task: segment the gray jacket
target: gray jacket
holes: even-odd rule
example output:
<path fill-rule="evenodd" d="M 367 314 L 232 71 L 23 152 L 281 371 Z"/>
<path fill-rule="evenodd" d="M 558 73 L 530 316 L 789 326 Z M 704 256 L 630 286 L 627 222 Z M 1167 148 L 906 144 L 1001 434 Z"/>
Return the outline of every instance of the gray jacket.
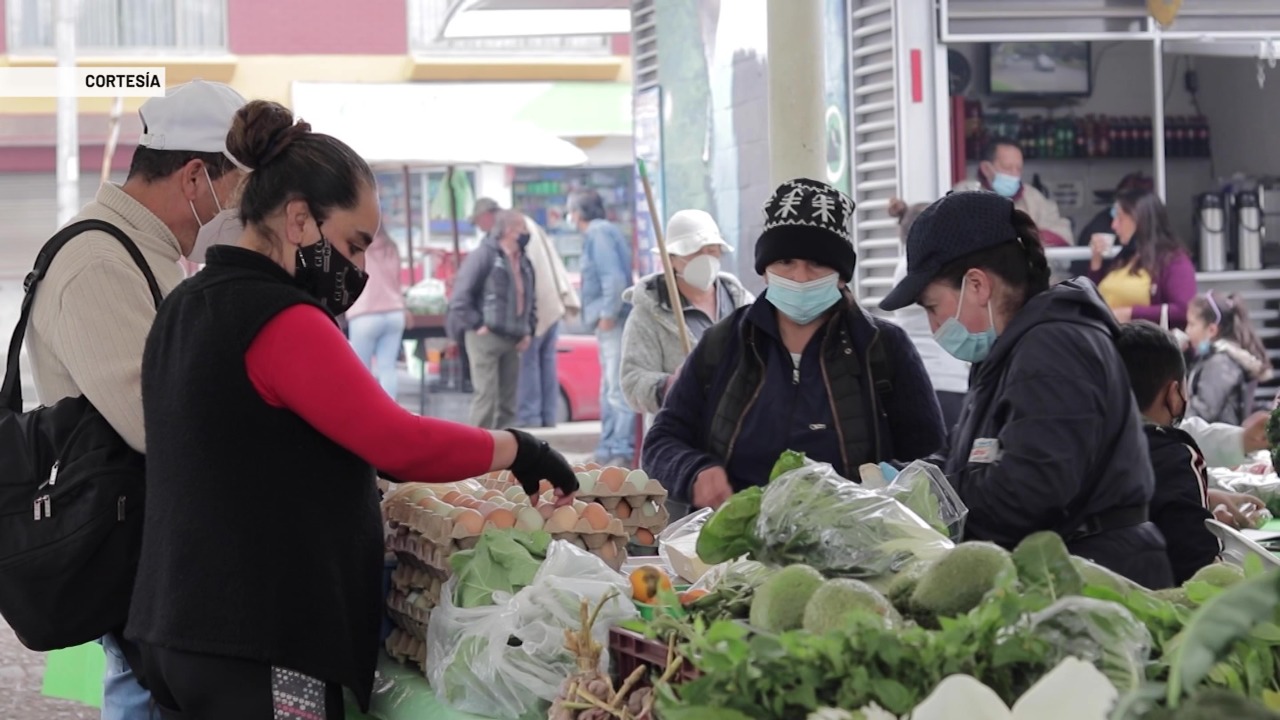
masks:
<path fill-rule="evenodd" d="M 634 307 L 624 328 L 620 371 L 622 388 L 628 404 L 638 412 L 653 414 L 660 409 L 667 379 L 684 361 L 683 347 L 678 335 L 674 312 L 668 297 L 662 272 L 641 279 L 636 285 L 624 291 L 622 299 Z M 728 291 L 735 309 L 754 302 L 754 297 L 732 274 L 720 273 L 717 279 Z M 696 345 L 698 338 L 691 337 L 691 345 Z"/>
<path fill-rule="evenodd" d="M 513 271 L 509 258 L 502 250 L 496 238 L 490 235 L 466 257 L 455 280 L 447 318 L 447 333 L 457 341 L 467 332 L 485 327 L 497 335 L 517 340 L 534 335 L 536 324 L 535 300 L 536 294 L 534 272 L 527 253 L 521 253 L 518 270 L 523 278 L 523 312 L 518 311 Z"/>
<path fill-rule="evenodd" d="M 1254 392 L 1259 382 L 1264 382 L 1272 376 L 1272 367 L 1235 343 L 1227 340 L 1218 340 L 1213 343 L 1213 352 L 1201 359 L 1191 373 L 1188 416 L 1201 418 L 1210 423 L 1223 423 L 1240 426 L 1255 407 Z"/>

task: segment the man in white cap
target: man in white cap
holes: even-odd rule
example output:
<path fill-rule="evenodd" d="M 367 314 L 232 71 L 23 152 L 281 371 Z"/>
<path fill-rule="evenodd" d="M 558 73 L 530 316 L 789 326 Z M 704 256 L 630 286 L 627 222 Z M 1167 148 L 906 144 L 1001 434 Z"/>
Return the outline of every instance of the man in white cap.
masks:
<path fill-rule="evenodd" d="M 66 397 L 85 396 L 132 448 L 146 452 L 140 379 L 144 345 L 156 314 L 155 302 L 144 275 L 121 243 L 105 232 L 88 231 L 71 241 L 54 258 L 34 300 L 26 341 L 39 401 L 46 406 Z M 193 252 L 200 229 L 227 209 L 244 174 L 243 166 L 226 151 L 225 140 L 236 113 L 247 101 L 224 84 L 195 81 L 169 89 L 165 97 L 150 99 L 139 109 L 144 128 L 124 185 L 105 183 L 72 222 L 93 218 L 113 224 L 133 240 L 150 269 L 162 294 L 167 295 L 185 276 L 177 261 Z M 141 720 L 150 717 L 150 695 L 137 682 L 116 636 L 102 638 L 107 660 L 102 720 Z"/>
<path fill-rule="evenodd" d="M 623 293 L 623 299 L 634 306 L 623 333 L 621 369 L 621 384 L 628 403 L 634 410 L 651 416 L 657 413 L 684 360 L 684 350 L 678 331 L 673 307 L 663 273 L 659 272 L 644 278 Z M 719 271 L 722 253 L 733 250 L 723 238 L 714 219 L 704 211 L 691 209 L 676 212 L 668 221 L 665 238 L 675 274 L 686 326 L 693 347 L 711 325 L 732 314 L 738 308 L 755 300 L 735 276 Z"/>

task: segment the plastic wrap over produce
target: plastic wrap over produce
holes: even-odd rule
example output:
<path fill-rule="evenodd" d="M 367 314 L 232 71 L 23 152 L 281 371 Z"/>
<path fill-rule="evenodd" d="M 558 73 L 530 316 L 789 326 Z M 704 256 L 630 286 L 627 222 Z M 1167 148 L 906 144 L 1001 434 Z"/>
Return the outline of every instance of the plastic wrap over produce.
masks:
<path fill-rule="evenodd" d="M 957 541 L 962 540 L 964 524 L 968 511 L 942 470 L 933 464 L 918 459 L 908 465 L 895 476 L 888 486 L 875 492 L 888 495 L 913 511 L 939 532 Z"/>
<path fill-rule="evenodd" d="M 427 678 L 441 700 L 456 709 L 494 718 L 518 718 L 541 711 L 554 699 L 563 680 L 576 671 L 575 657 L 565 649 L 565 631 L 579 629 L 581 600 L 585 597 L 593 607 L 612 592 L 616 596 L 605 604 L 594 627 L 595 640 L 606 647 L 608 628 L 639 616 L 629 599 L 629 580 L 608 567 L 602 560 L 564 541 L 554 541 L 532 584 L 511 595 L 494 593 L 495 605 L 466 609 L 454 604 L 455 577 L 446 586 L 440 606 L 433 611 L 427 634 Z M 607 671 L 607 656 L 602 656 L 601 672 Z"/>
<path fill-rule="evenodd" d="M 953 543 L 933 526 L 941 523 L 928 522 L 893 497 L 889 487 L 878 491 L 868 490 L 840 476 L 828 463 L 812 463 L 781 475 L 764 488 L 756 531 L 761 546 L 758 558 L 764 562 L 781 565 L 804 562 L 829 576 L 874 577 L 895 571 L 914 558 L 929 559 L 953 547 Z"/>
<path fill-rule="evenodd" d="M 1063 598 L 1041 611 L 1030 616 L 1028 620 L 1032 636 L 1047 641 L 1052 653 L 1049 661 L 1059 661 L 1074 657 L 1093 664 L 1118 688 L 1125 690 L 1134 688 L 1144 681 L 1154 642 L 1146 626 L 1132 615 L 1128 609 L 1117 603 L 1083 597 L 1072 596 Z"/>

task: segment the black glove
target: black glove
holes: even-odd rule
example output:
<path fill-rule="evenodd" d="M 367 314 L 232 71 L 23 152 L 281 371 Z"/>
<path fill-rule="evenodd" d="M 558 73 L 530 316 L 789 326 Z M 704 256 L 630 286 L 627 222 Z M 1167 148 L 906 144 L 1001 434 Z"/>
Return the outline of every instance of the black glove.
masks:
<path fill-rule="evenodd" d="M 545 442 L 526 432 L 514 429 L 507 429 L 517 440 L 517 448 L 515 458 L 509 469 L 516 478 L 525 492 L 532 500 L 538 496 L 541 482 L 544 478 L 555 488 L 559 489 L 566 495 L 578 491 L 579 484 L 575 474 L 565 458 Z"/>

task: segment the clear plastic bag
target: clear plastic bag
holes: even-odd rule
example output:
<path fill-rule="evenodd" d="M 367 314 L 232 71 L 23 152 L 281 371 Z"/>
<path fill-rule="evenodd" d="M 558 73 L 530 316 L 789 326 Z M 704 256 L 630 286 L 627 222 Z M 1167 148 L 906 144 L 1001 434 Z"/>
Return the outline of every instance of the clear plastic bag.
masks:
<path fill-rule="evenodd" d="M 663 563 L 674 570 L 677 575 L 690 582 L 697 582 L 709 568 L 698 556 L 696 551 L 697 539 L 702 528 L 714 513 L 713 509 L 707 508 L 686 516 L 668 526 L 658 537 L 658 554 Z"/>
<path fill-rule="evenodd" d="M 783 474 L 765 487 L 756 529 L 761 546 L 759 559 L 767 563 L 782 565 L 797 563 L 809 564 L 829 576 L 875 577 L 895 571 L 914 558 L 929 559 L 953 547 L 953 543 L 901 503 L 882 491 L 871 491 L 843 478 L 828 464 L 810 464 Z"/>
<path fill-rule="evenodd" d="M 1116 603 L 1084 597 L 1073 596 L 1063 598 L 1026 619 L 1032 636 L 1047 641 L 1050 647 L 1047 661 L 1055 664 L 1071 656 L 1093 664 L 1120 690 L 1132 689 L 1143 682 L 1153 643 L 1149 630 L 1123 606 Z"/>
<path fill-rule="evenodd" d="M 603 608 L 593 628 L 594 640 L 607 647 L 608 628 L 639 616 L 629 599 L 629 580 L 606 566 L 602 560 L 564 541 L 555 541 L 532 584 L 511 595 L 495 594 L 495 605 L 469 609 L 457 607 L 452 600 L 455 580 L 450 579 L 440 605 L 432 612 L 427 635 L 427 676 L 439 699 L 458 710 L 496 718 L 519 718 L 541 713 L 542 718 L 564 680 L 576 671 L 576 660 L 565 648 L 565 630 L 580 629 L 580 602 L 585 597 L 593 608 L 611 592 L 615 595 Z M 602 655 L 600 671 L 607 671 L 607 655 Z"/>
<path fill-rule="evenodd" d="M 933 464 L 918 459 L 908 465 L 897 474 L 884 489 L 875 491 L 892 497 L 917 514 L 936 530 L 957 541 L 962 538 L 964 524 L 968 511 L 942 470 Z"/>

